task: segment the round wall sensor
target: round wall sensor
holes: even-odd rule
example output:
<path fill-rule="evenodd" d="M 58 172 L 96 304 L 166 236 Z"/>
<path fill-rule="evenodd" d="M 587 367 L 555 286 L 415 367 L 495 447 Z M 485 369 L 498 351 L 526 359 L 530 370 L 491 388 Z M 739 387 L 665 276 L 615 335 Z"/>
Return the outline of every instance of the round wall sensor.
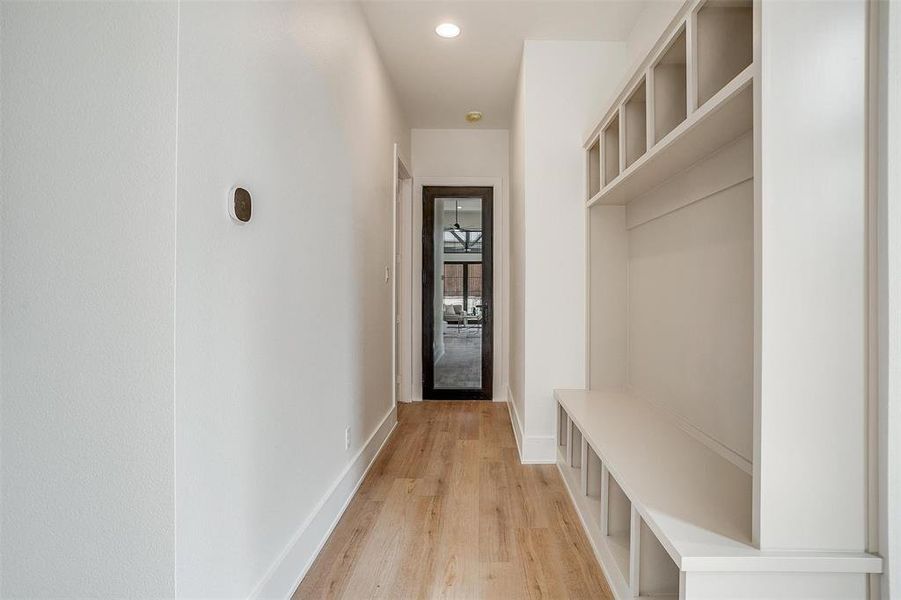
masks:
<path fill-rule="evenodd" d="M 244 224 L 250 221 L 252 214 L 252 201 L 250 193 L 245 189 L 241 187 L 235 187 L 230 190 L 228 201 L 228 210 L 231 218 L 240 224 Z"/>

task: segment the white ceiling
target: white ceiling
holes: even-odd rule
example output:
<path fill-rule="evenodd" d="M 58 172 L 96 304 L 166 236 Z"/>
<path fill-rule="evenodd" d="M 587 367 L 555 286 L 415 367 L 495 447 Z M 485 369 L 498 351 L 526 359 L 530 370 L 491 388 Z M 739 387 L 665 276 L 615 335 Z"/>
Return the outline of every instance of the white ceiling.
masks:
<path fill-rule="evenodd" d="M 625 41 L 644 4 L 643 0 L 592 0 L 580 1 L 558 0 L 527 1 L 513 0 L 453 1 L 431 0 L 368 0 L 361 4 L 381 54 L 397 90 L 412 128 L 505 128 L 509 126 L 523 40 L 572 40 Z M 440 22 L 454 22 L 462 28 L 462 34 L 456 39 L 441 39 L 433 30 Z M 470 110 L 482 110 L 485 118 L 477 125 L 468 124 L 463 117 Z"/>

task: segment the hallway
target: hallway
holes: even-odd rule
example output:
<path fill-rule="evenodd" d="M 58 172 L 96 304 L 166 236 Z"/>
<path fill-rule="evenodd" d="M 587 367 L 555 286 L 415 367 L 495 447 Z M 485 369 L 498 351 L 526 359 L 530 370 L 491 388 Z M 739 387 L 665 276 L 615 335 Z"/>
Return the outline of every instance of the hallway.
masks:
<path fill-rule="evenodd" d="M 901 0 L 266 0 L 0 0 L 0 599 L 483 600 L 901 600 L 901 201 L 901 13 Z"/>
<path fill-rule="evenodd" d="M 398 405 L 398 425 L 335 530 L 294 595 L 294 599 L 331 598 L 483 598 L 512 599 L 529 598 L 612 598 L 555 465 L 520 465 L 506 405 L 498 402 L 428 402 Z"/>

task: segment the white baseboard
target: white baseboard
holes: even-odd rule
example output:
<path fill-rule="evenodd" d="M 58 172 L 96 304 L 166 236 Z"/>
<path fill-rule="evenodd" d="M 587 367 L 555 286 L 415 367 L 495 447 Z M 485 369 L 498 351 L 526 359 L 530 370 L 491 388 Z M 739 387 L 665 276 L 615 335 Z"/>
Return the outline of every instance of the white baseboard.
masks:
<path fill-rule="evenodd" d="M 392 407 L 379 425 L 357 454 L 350 462 L 310 515 L 301 526 L 250 595 L 251 599 L 287 599 L 291 596 L 311 566 L 338 522 L 397 423 L 396 407 Z"/>
<path fill-rule="evenodd" d="M 523 434 L 520 420 L 517 413 L 511 389 L 507 385 L 506 390 L 508 411 L 510 415 L 511 425 L 513 430 L 519 456 L 522 463 L 522 443 L 521 439 Z"/>
<path fill-rule="evenodd" d="M 525 436 L 523 425 L 516 408 L 511 389 L 507 385 L 507 403 L 521 464 L 556 464 L 556 438 L 552 436 Z"/>

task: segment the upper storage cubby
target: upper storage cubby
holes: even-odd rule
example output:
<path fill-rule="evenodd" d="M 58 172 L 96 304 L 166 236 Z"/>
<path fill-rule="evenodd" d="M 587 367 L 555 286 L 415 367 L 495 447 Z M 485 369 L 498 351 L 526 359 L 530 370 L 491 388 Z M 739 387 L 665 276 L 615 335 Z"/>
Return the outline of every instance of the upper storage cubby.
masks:
<path fill-rule="evenodd" d="M 620 169 L 619 136 L 620 136 L 619 119 L 617 114 L 611 121 L 602 133 L 603 147 L 603 161 L 604 185 L 608 184 L 619 175 Z"/>
<path fill-rule="evenodd" d="M 687 67 L 686 34 L 684 26 L 653 68 L 654 108 L 654 142 L 659 141 L 686 119 L 687 113 Z"/>
<path fill-rule="evenodd" d="M 601 184 L 600 175 L 600 139 L 597 139 L 589 149 L 587 170 L 588 176 L 588 198 L 591 199 L 600 191 Z"/>
<path fill-rule="evenodd" d="M 626 205 L 748 133 L 753 127 L 755 69 L 751 62 L 753 9 L 747 0 L 698 0 L 696 4 L 688 5 L 629 80 L 590 135 L 585 146 L 589 164 L 593 164 L 596 144 L 600 146 L 601 190 L 589 196 L 588 205 Z"/>
<path fill-rule="evenodd" d="M 709 100 L 721 89 L 753 62 L 753 9 L 751 0 L 708 0 L 699 10 L 696 17 L 698 105 L 702 105 Z"/>
<path fill-rule="evenodd" d="M 646 84 L 643 78 L 639 85 L 629 98 L 624 105 L 625 166 L 628 167 L 644 154 L 647 149 L 647 107 Z"/>

